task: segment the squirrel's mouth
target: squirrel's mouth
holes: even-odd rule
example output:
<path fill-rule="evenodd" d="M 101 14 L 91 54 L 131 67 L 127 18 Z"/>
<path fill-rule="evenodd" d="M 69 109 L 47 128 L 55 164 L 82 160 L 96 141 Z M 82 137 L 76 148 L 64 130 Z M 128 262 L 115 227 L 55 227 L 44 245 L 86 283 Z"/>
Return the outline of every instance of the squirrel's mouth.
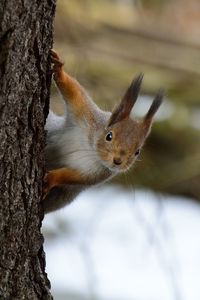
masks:
<path fill-rule="evenodd" d="M 123 170 L 119 170 L 122 168 L 118 168 L 120 167 L 115 165 L 111 163 L 110 163 L 107 161 L 101 161 L 101 163 L 104 167 L 112 172 L 116 173 L 121 171 Z"/>
<path fill-rule="evenodd" d="M 113 162 L 111 167 L 110 165 L 110 169 L 114 170 L 112 171 L 120 172 L 124 172 L 128 171 L 133 164 L 134 164 L 134 160 L 130 158 L 128 159 L 123 161 L 120 165 L 117 165 L 114 163 Z"/>
<path fill-rule="evenodd" d="M 129 166 L 128 165 L 123 163 L 124 164 L 118 165 L 117 165 L 113 163 L 108 166 L 108 163 L 107 166 L 112 172 L 124 172 L 128 170 L 129 168 Z"/>
<path fill-rule="evenodd" d="M 98 153 L 100 158 L 101 164 L 112 172 L 116 172 L 114 173 L 120 172 L 124 172 L 128 170 L 129 169 L 131 164 L 132 164 L 130 160 L 132 158 L 128 157 L 123 157 L 119 155 L 116 155 L 116 156 L 111 153 L 100 152 Z"/>

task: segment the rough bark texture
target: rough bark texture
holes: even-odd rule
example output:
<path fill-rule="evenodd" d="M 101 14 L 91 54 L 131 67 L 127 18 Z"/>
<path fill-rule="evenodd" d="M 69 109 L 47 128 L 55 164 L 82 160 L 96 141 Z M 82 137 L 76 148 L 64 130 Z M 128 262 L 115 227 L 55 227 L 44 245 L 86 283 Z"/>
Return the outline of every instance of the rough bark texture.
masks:
<path fill-rule="evenodd" d="M 55 0 L 0 0 L 0 7 L 0 299 L 28 299 L 52 299 L 49 290 L 49 283 L 45 271 L 45 261 L 43 249 L 43 238 L 40 232 L 41 222 L 43 214 L 39 204 L 41 196 L 42 180 L 44 169 L 44 150 L 45 142 L 44 123 L 48 108 L 48 103 L 50 83 L 50 70 L 49 51 L 52 45 L 52 28 L 55 6 Z"/>

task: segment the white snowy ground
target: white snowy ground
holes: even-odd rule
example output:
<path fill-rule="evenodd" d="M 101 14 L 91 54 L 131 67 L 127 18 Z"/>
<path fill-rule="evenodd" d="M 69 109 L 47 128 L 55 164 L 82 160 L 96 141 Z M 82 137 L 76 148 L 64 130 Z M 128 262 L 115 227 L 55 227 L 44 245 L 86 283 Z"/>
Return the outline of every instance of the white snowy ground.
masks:
<path fill-rule="evenodd" d="M 55 300 L 72 300 L 76 299 L 99 300 L 200 300 L 200 205 L 177 197 L 165 197 L 146 191 L 133 191 L 111 186 L 105 186 L 100 188 L 92 189 L 84 193 L 75 201 L 63 210 L 46 216 L 43 225 L 43 231 L 46 237 L 45 246 L 47 261 L 47 272 L 52 285 L 52 291 Z"/>

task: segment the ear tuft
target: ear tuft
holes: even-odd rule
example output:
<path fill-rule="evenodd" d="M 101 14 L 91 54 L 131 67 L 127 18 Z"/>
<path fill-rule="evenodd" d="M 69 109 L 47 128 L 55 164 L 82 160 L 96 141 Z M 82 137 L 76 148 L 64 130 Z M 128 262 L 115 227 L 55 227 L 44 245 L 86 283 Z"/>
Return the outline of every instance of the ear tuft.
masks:
<path fill-rule="evenodd" d="M 160 89 L 157 93 L 150 107 L 150 108 L 145 117 L 144 120 L 145 121 L 151 122 L 152 119 L 155 114 L 162 103 L 163 102 L 164 94 L 165 94 L 163 89 Z"/>
<path fill-rule="evenodd" d="M 140 73 L 132 82 L 128 89 L 127 90 L 122 100 L 122 102 L 123 102 L 127 103 L 127 107 L 129 104 L 130 112 L 137 99 L 139 94 L 142 82 L 144 75 L 143 73 Z"/>
<path fill-rule="evenodd" d="M 113 112 L 109 121 L 108 127 L 124 119 L 129 116 L 132 109 L 138 97 L 142 83 L 143 75 L 141 72 L 132 82 L 125 94 L 120 103 Z"/>

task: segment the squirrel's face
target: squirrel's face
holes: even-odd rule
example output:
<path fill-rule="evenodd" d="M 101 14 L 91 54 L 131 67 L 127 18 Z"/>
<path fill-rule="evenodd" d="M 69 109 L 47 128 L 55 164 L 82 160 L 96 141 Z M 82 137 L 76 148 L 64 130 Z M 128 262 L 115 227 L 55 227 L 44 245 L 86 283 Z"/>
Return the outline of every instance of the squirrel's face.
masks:
<path fill-rule="evenodd" d="M 132 119 L 130 115 L 133 106 L 137 99 L 142 81 L 143 75 L 139 75 L 132 83 L 127 90 L 123 98 L 118 106 L 114 110 L 107 124 L 105 129 L 101 133 L 96 142 L 96 150 L 101 160 L 106 167 L 113 171 L 123 171 L 127 170 L 138 157 L 145 140 L 149 133 L 152 122 L 153 117 L 162 102 L 163 94 L 160 90 L 158 94 L 157 94 L 147 113 L 143 119 L 139 121 Z"/>
<path fill-rule="evenodd" d="M 98 138 L 96 146 L 97 152 L 100 158 L 104 165 L 112 171 L 121 172 L 128 170 L 130 167 L 139 156 L 141 149 L 148 134 L 148 128 L 144 127 L 142 123 L 129 118 L 110 126 L 104 130 Z"/>

